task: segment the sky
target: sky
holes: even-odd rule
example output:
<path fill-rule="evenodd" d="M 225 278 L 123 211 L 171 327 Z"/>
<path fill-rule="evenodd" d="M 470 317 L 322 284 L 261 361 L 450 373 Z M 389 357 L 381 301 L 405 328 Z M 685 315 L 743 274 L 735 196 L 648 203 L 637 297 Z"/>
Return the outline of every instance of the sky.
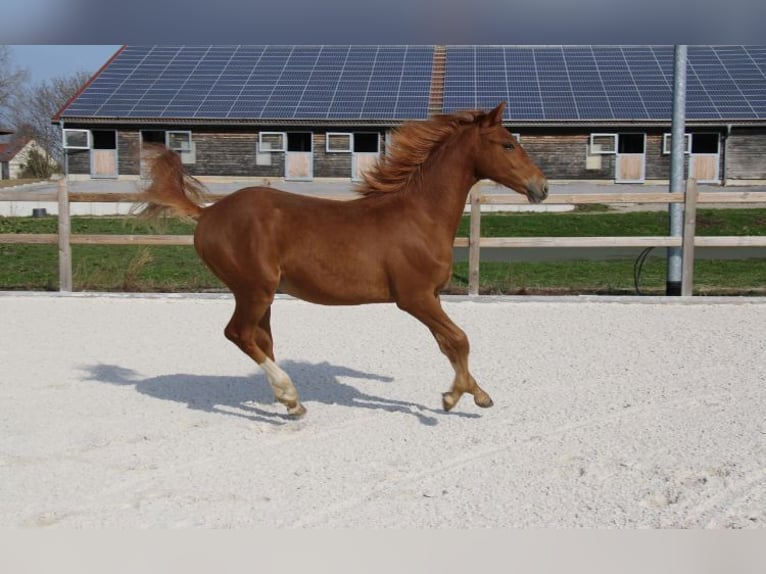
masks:
<path fill-rule="evenodd" d="M 32 83 L 79 71 L 96 72 L 122 44 L 571 44 L 759 44 L 765 43 L 766 2 L 762 0 L 731 0 L 715 3 L 703 0 L 470 0 L 389 0 L 371 3 L 354 0 L 285 0 L 263 3 L 222 0 L 190 8 L 186 0 L 132 0 L 129 9 L 101 0 L 4 0 L 4 10 L 0 22 L 0 43 L 12 46 L 16 65 L 30 70 Z"/>
<path fill-rule="evenodd" d="M 398 0 L 363 2 L 356 0 L 280 0 L 276 2 L 246 2 L 230 0 L 191 4 L 186 0 L 132 0 L 129 4 L 93 0 L 4 0 L 0 24 L 0 43 L 9 44 L 190 44 L 552 44 L 763 44 L 766 3 L 761 0 L 594 0 Z"/>
<path fill-rule="evenodd" d="M 28 69 L 30 76 L 30 80 L 34 85 L 53 77 L 70 75 L 80 71 L 84 71 L 90 74 L 95 73 L 119 49 L 120 45 L 9 45 L 12 51 L 12 60 L 16 67 Z"/>

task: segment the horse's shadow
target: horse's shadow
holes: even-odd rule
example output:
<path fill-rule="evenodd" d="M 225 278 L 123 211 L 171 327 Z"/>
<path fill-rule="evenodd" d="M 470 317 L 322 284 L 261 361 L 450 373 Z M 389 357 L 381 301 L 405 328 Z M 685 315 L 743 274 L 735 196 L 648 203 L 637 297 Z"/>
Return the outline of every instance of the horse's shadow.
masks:
<path fill-rule="evenodd" d="M 191 409 L 243 417 L 251 420 L 273 424 L 283 424 L 291 418 L 281 412 L 281 404 L 272 411 L 258 406 L 274 403 L 274 397 L 266 376 L 262 373 L 244 377 L 235 377 L 176 374 L 145 378 L 135 371 L 117 365 L 97 364 L 83 367 L 86 380 L 125 386 L 134 386 L 138 392 L 155 398 L 182 403 Z M 291 376 L 303 403 L 307 403 L 310 411 L 310 402 L 380 410 L 409 414 L 415 416 L 421 424 L 433 426 L 439 422 L 436 416 L 442 416 L 447 413 L 417 404 L 367 394 L 340 380 L 341 376 L 389 383 L 394 380 L 390 377 L 367 373 L 325 362 L 317 364 L 292 361 L 285 361 L 279 363 Z M 449 415 L 474 418 L 480 415 L 453 412 Z"/>

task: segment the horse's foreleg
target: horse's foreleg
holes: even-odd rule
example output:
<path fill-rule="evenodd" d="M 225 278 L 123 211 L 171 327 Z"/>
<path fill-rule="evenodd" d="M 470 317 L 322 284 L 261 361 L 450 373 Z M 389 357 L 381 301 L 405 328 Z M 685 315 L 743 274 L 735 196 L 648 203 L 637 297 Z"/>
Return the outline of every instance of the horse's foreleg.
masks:
<path fill-rule="evenodd" d="M 427 326 L 435 338 L 442 353 L 446 355 L 453 367 L 455 375 L 450 391 L 442 394 L 443 408 L 448 411 L 454 407 L 464 393 L 472 394 L 477 405 L 485 408 L 493 405 L 492 399 L 476 382 L 468 369 L 468 359 L 470 347 L 466 334 L 445 313 L 437 296 L 429 296 L 414 302 L 398 302 L 399 307 L 408 312 Z"/>
<path fill-rule="evenodd" d="M 443 406 L 446 411 L 452 410 L 464 393 L 469 393 L 473 395 L 474 401 L 478 406 L 486 408 L 493 405 L 492 399 L 477 383 L 468 368 L 469 342 L 464 332 L 453 323 L 450 327 L 442 329 L 432 327 L 432 331 L 441 351 L 448 357 L 455 371 L 455 376 L 450 390 L 442 395 Z"/>
<path fill-rule="evenodd" d="M 468 366 L 468 339 L 463 331 L 456 327 L 455 333 L 446 335 L 440 332 L 432 331 L 441 351 L 448 357 L 455 371 L 455 376 L 450 391 L 443 393 L 442 398 L 443 406 L 446 411 L 452 410 L 464 393 L 472 394 L 477 405 L 484 408 L 493 406 L 492 399 L 478 384 L 470 373 Z"/>

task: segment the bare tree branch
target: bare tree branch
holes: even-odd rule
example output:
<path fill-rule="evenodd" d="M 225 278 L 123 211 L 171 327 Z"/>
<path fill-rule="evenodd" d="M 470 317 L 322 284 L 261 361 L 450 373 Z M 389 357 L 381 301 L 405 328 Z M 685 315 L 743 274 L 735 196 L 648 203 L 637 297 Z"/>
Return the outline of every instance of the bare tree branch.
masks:
<path fill-rule="evenodd" d="M 12 52 L 8 46 L 4 45 L 0 45 L 0 127 L 8 127 L 12 125 L 10 110 L 13 101 L 18 94 L 23 85 L 28 79 L 29 74 L 27 70 L 17 68 L 14 66 Z"/>
<path fill-rule="evenodd" d="M 33 137 L 45 151 L 49 157 L 60 163 L 63 158 L 61 142 L 61 135 L 59 126 L 52 123 L 52 118 L 59 110 L 89 79 L 90 74 L 82 71 L 71 75 L 55 77 L 40 83 L 30 88 L 25 88 L 13 106 L 13 124 L 18 132 Z"/>

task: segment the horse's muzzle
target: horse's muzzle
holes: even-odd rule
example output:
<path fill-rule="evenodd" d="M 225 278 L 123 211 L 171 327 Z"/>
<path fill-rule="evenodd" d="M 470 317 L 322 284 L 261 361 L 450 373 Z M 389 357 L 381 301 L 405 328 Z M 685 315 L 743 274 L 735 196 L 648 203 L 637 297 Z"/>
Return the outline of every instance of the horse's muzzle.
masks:
<path fill-rule="evenodd" d="M 541 203 L 543 201 L 548 197 L 549 191 L 547 180 L 541 180 L 543 181 L 529 182 L 526 187 L 527 191 L 526 194 L 529 202 L 535 204 Z"/>

